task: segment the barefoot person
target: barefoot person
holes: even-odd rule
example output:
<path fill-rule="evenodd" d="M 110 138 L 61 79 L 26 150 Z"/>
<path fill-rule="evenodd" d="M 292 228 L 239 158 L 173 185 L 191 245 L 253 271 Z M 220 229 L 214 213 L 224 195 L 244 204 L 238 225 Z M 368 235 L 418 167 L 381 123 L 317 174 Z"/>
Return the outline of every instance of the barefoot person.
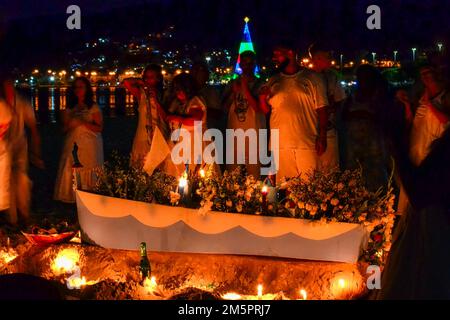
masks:
<path fill-rule="evenodd" d="M 142 79 L 129 78 L 124 80 L 124 85 L 133 95 L 139 102 L 138 110 L 139 114 L 138 124 L 132 147 L 131 156 L 131 164 L 137 167 L 142 167 L 145 157 L 150 149 L 155 125 L 159 128 L 164 135 L 167 135 L 167 128 L 164 122 L 159 115 L 159 110 L 161 107 L 163 96 L 163 76 L 161 66 L 152 64 L 145 68 Z"/>
<path fill-rule="evenodd" d="M 320 156 L 324 154 L 327 148 L 327 130 L 328 114 L 327 109 L 328 103 L 323 80 L 313 71 L 301 68 L 296 61 L 296 52 L 292 44 L 283 44 L 276 47 L 273 52 L 273 60 L 281 72 L 270 79 L 267 86 L 262 90 L 259 98 L 261 109 L 266 113 L 270 112 L 270 129 L 279 129 L 279 160 L 276 180 L 281 181 L 283 177 L 293 177 L 318 168 Z"/>
<path fill-rule="evenodd" d="M 93 93 L 91 85 L 88 78 L 80 77 L 75 79 L 69 92 L 67 106 L 63 116 L 63 124 L 66 135 L 62 155 L 60 160 L 54 194 L 54 199 L 62 202 L 71 203 L 75 202 L 73 187 L 73 176 L 72 172 L 73 160 L 72 150 L 75 142 L 78 147 L 78 157 L 83 167 L 80 173 L 82 186 L 83 189 L 90 189 L 94 186 L 96 181 L 93 169 L 101 167 L 104 160 L 102 135 L 103 123 L 102 114 L 100 109 L 93 99 Z"/>

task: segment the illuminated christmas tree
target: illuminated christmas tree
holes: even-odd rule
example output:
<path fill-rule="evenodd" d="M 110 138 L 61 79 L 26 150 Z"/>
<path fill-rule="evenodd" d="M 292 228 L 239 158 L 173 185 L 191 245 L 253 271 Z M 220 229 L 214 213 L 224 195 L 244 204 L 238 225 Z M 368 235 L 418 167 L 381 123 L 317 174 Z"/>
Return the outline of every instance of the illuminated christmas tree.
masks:
<path fill-rule="evenodd" d="M 235 68 L 235 73 L 234 77 L 235 79 L 238 75 L 242 74 L 242 70 L 240 66 L 240 56 L 242 52 L 246 51 L 250 51 L 255 52 L 254 49 L 248 25 L 248 23 L 250 19 L 247 17 L 244 18 L 245 23 L 243 35 L 243 38 L 240 44 L 239 51 L 239 53 L 237 61 Z M 257 65 L 255 68 L 255 74 L 258 78 L 259 76 L 259 69 Z"/>

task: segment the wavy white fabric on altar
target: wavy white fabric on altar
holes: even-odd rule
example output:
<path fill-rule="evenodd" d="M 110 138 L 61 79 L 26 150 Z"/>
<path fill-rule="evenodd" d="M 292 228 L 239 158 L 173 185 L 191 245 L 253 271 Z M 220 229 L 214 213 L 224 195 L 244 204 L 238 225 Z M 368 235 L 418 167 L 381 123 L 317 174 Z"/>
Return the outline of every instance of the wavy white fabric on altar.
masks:
<path fill-rule="evenodd" d="M 209 212 L 201 215 L 198 210 L 145 203 L 102 196 L 77 190 L 77 205 L 80 224 L 83 231 L 90 240 L 101 246 L 110 248 L 136 250 L 141 241 L 146 241 L 150 250 L 158 251 L 233 254 L 257 255 L 328 261 L 356 262 L 362 247 L 367 242 L 367 232 L 360 224 L 339 223 L 319 224 L 306 220 L 275 217 L 267 217 L 229 213 Z"/>

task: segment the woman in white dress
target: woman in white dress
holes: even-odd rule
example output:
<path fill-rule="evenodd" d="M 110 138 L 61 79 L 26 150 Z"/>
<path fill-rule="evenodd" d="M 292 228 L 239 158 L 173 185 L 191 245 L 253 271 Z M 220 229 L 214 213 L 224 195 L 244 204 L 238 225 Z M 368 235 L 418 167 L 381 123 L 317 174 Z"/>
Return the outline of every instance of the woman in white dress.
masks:
<path fill-rule="evenodd" d="M 124 80 L 123 84 L 133 95 L 138 101 L 138 111 L 139 115 L 137 128 L 133 143 L 130 160 L 132 165 L 138 167 L 142 167 L 146 156 L 150 150 L 152 140 L 154 131 L 154 128 L 158 127 L 166 138 L 167 134 L 167 126 L 160 116 L 160 113 L 163 96 L 163 80 L 162 69 L 159 65 L 151 64 L 144 69 L 142 79 L 130 78 Z"/>
<path fill-rule="evenodd" d="M 71 90 L 69 93 L 67 106 L 62 118 L 64 129 L 66 135 L 62 154 L 59 166 L 54 195 L 54 199 L 62 202 L 71 203 L 75 202 L 73 187 L 73 178 L 72 167 L 74 163 L 72 152 L 75 142 L 78 147 L 78 157 L 83 168 L 80 170 L 81 184 L 81 188 L 89 190 L 95 185 L 96 179 L 93 169 L 101 167 L 104 161 L 102 136 L 103 122 L 102 114 L 100 109 L 93 99 L 93 91 L 88 78 L 80 77 L 74 80 Z"/>

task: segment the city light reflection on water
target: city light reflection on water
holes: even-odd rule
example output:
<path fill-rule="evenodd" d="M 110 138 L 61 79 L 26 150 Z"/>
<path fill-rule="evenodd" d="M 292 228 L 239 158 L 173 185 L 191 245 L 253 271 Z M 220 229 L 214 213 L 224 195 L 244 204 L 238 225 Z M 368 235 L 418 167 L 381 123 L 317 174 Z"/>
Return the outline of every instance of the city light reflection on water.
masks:
<path fill-rule="evenodd" d="M 58 122 L 59 116 L 59 111 L 65 110 L 67 102 L 67 87 L 59 86 L 46 87 L 42 86 L 40 87 L 22 88 L 18 88 L 18 91 L 29 100 L 36 113 L 36 117 L 40 123 L 54 123 Z M 94 95 L 94 99 L 103 111 L 104 115 L 109 117 L 124 116 L 135 116 L 135 100 L 133 96 L 123 88 L 112 87 L 93 87 Z"/>

